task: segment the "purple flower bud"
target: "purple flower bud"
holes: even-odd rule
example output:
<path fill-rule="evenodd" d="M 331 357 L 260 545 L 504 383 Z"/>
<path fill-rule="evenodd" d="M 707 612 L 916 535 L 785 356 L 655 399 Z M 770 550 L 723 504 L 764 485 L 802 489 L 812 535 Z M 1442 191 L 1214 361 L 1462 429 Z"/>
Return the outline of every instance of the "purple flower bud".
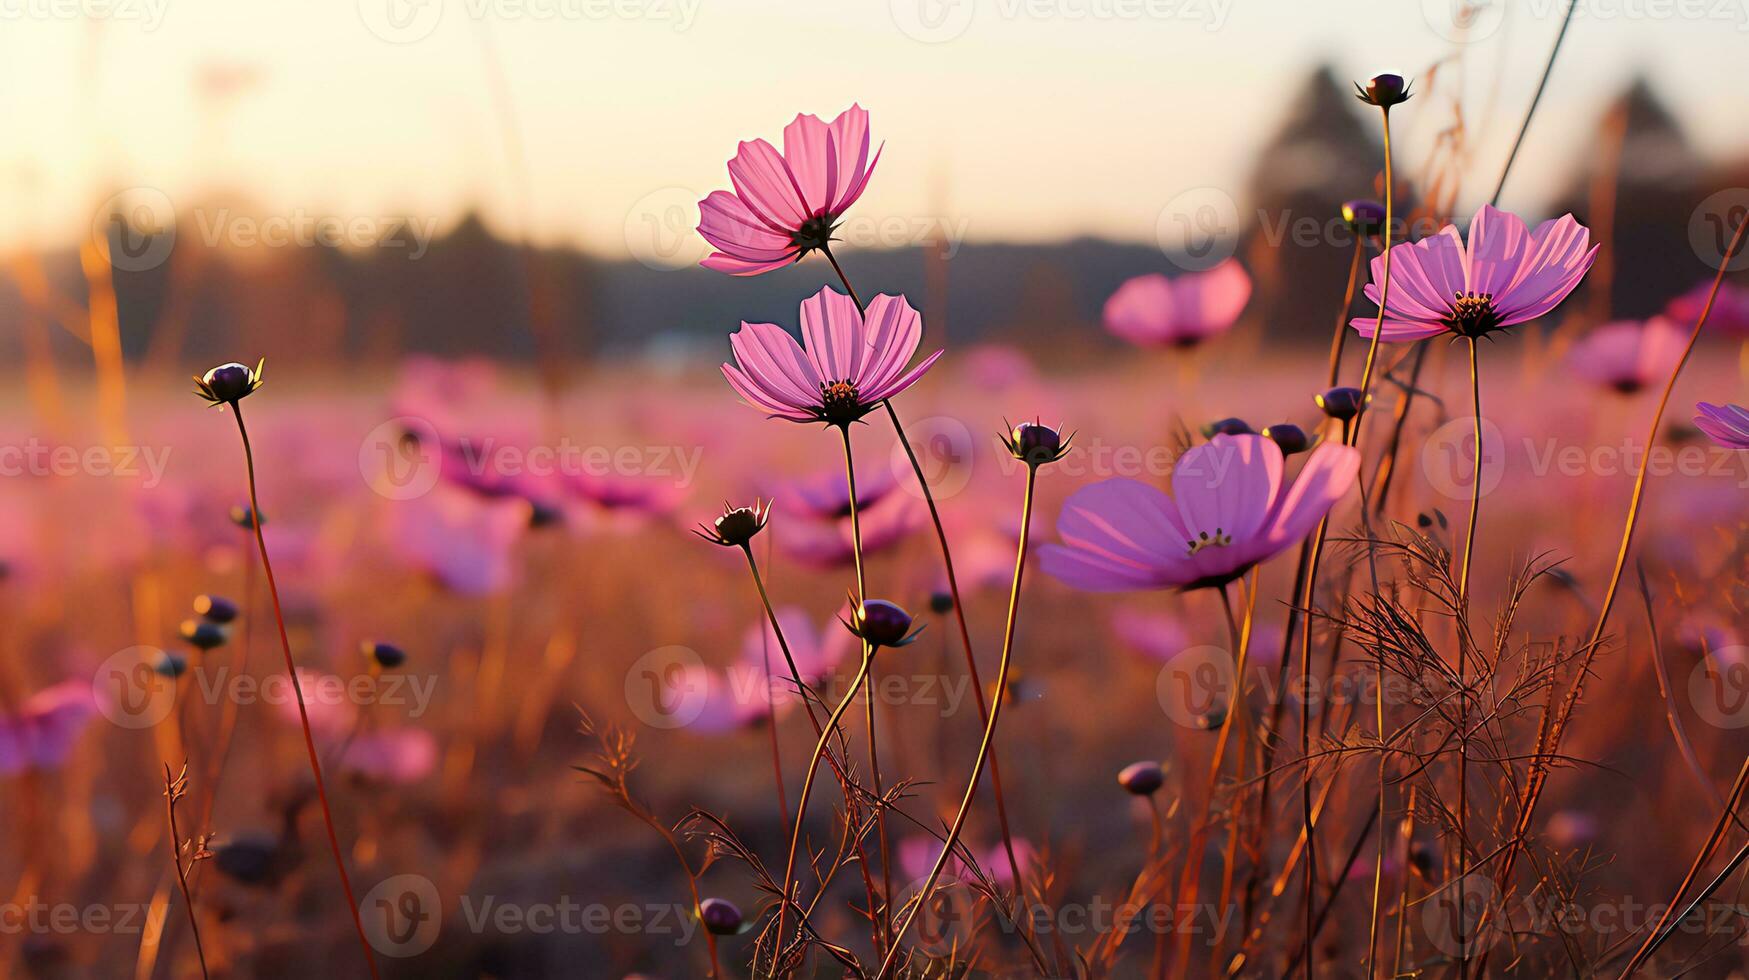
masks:
<path fill-rule="evenodd" d="M 1359 414 L 1362 403 L 1362 394 L 1358 389 L 1350 387 L 1336 387 L 1316 396 L 1315 401 L 1327 417 L 1343 421 L 1351 420 Z"/>
<path fill-rule="evenodd" d="M 711 934 L 719 936 L 733 935 L 739 932 L 743 922 L 742 913 L 734 904 L 726 900 L 714 897 L 703 900 L 700 904 L 700 917 L 705 927 Z"/>
<path fill-rule="evenodd" d="M 1143 761 L 1131 764 L 1120 771 L 1117 778 L 1120 785 L 1131 794 L 1139 796 L 1150 796 L 1161 788 L 1165 780 L 1164 770 L 1154 761 Z"/>
<path fill-rule="evenodd" d="M 1376 235 L 1383 229 L 1386 216 L 1384 206 L 1376 201 L 1365 199 L 1356 199 L 1345 202 L 1341 207 L 1341 217 L 1350 229 L 1361 235 Z"/>
<path fill-rule="evenodd" d="M 204 652 L 218 647 L 224 644 L 228 638 L 225 629 L 213 621 L 202 619 L 187 619 L 180 624 L 179 632 L 182 639 L 196 649 Z"/>
<path fill-rule="evenodd" d="M 1357 95 L 1362 101 L 1386 110 L 1409 99 L 1412 94 L 1409 90 L 1409 84 L 1399 75 L 1386 73 L 1374 76 L 1363 87 L 1357 83 Z"/>
<path fill-rule="evenodd" d="M 874 646 L 900 646 L 909 642 L 912 617 L 899 606 L 886 600 L 871 599 L 862 601 L 855 613 L 854 632 Z"/>
<path fill-rule="evenodd" d="M 227 624 L 236 619 L 238 614 L 238 607 L 229 600 L 215 595 L 204 594 L 196 597 L 193 603 L 194 612 L 209 622 L 217 624 Z"/>
<path fill-rule="evenodd" d="M 1202 430 L 1205 438 L 1212 438 L 1217 435 L 1244 435 L 1253 434 L 1253 430 L 1244 420 L 1234 417 L 1229 417 L 1206 424 Z"/>
<path fill-rule="evenodd" d="M 1058 430 L 1035 421 L 1020 423 L 1012 428 L 1006 440 L 1009 451 L 1017 459 L 1032 467 L 1042 466 L 1060 459 L 1068 447 Z"/>
<path fill-rule="evenodd" d="M 932 613 L 943 616 L 954 609 L 954 600 L 951 592 L 943 591 L 936 591 L 931 594 L 929 601 L 929 607 Z"/>
<path fill-rule="evenodd" d="M 257 389 L 261 383 L 261 366 L 252 369 L 241 363 L 231 362 L 210 369 L 202 376 L 196 379 L 196 393 L 213 404 L 234 404 Z"/>
<path fill-rule="evenodd" d="M 361 646 L 366 656 L 379 666 L 385 669 L 394 669 L 400 667 L 406 662 L 407 654 L 399 647 L 389 643 L 378 641 L 365 641 Z"/>
<path fill-rule="evenodd" d="M 1310 445 L 1309 437 L 1300 426 L 1287 423 L 1279 423 L 1265 428 L 1261 434 L 1275 442 L 1284 455 L 1291 455 L 1305 451 Z"/>

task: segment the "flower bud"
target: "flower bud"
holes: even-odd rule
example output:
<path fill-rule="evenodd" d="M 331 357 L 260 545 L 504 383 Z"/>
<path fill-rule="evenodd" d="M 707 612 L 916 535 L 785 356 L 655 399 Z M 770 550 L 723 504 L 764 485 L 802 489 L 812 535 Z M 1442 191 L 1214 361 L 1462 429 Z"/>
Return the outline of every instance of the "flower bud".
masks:
<path fill-rule="evenodd" d="M 1403 103 L 1411 97 L 1410 86 L 1400 75 L 1386 73 L 1374 76 L 1363 87 L 1357 83 L 1357 95 L 1362 101 L 1386 110 L 1395 105 Z"/>
<path fill-rule="evenodd" d="M 228 517 L 233 523 L 246 530 L 252 530 L 256 517 L 249 506 L 240 504 L 230 508 Z M 268 521 L 264 514 L 259 519 L 261 524 L 265 525 Z"/>
<path fill-rule="evenodd" d="M 1336 387 L 1316 396 L 1315 401 L 1327 417 L 1343 421 L 1351 420 L 1359 414 L 1362 404 L 1362 394 L 1358 389 L 1350 387 Z"/>
<path fill-rule="evenodd" d="M 935 615 L 944 615 L 952 611 L 954 607 L 954 600 L 951 592 L 943 591 L 936 591 L 931 594 L 929 601 L 929 608 Z"/>
<path fill-rule="evenodd" d="M 734 904 L 726 900 L 714 897 L 703 900 L 700 904 L 699 912 L 702 923 L 711 934 L 719 936 L 733 935 L 739 932 L 743 922 L 742 913 Z"/>
<path fill-rule="evenodd" d="M 193 603 L 194 612 L 209 622 L 216 624 L 228 624 L 238 617 L 238 607 L 229 600 L 215 595 L 204 594 L 196 597 Z"/>
<path fill-rule="evenodd" d="M 1341 207 L 1341 216 L 1346 225 L 1353 231 L 1362 236 L 1376 235 L 1383 229 L 1386 216 L 1384 206 L 1376 201 L 1365 199 L 1356 199 L 1345 202 Z"/>
<path fill-rule="evenodd" d="M 225 630 L 217 623 L 203 619 L 186 619 L 180 625 L 179 632 L 182 639 L 196 649 L 204 652 L 223 645 L 228 638 Z"/>
<path fill-rule="evenodd" d="M 1143 761 L 1131 764 L 1120 771 L 1117 778 L 1120 785 L 1131 794 L 1139 796 L 1150 796 L 1161 788 L 1164 782 L 1164 772 L 1157 762 Z"/>
<path fill-rule="evenodd" d="M 181 677 L 186 671 L 187 664 L 186 659 L 172 652 L 165 652 L 161 658 L 155 663 L 153 669 L 159 676 L 172 679 Z"/>
<path fill-rule="evenodd" d="M 1012 428 L 1006 439 L 1007 446 L 1013 457 L 1033 468 L 1059 460 L 1068 449 L 1067 441 L 1063 439 L 1058 430 L 1035 421 L 1020 423 Z"/>
<path fill-rule="evenodd" d="M 251 369 L 242 363 L 230 362 L 210 369 L 202 376 L 196 379 L 197 394 L 214 404 L 234 404 L 257 389 L 261 383 L 261 366 Z"/>
<path fill-rule="evenodd" d="M 400 667 L 406 662 L 407 656 L 401 648 L 389 643 L 378 641 L 365 641 L 362 645 L 362 649 L 365 655 L 377 665 L 385 669 L 394 669 Z"/>
<path fill-rule="evenodd" d="M 1304 451 L 1310 446 L 1309 438 L 1301 427 L 1288 423 L 1279 423 L 1265 428 L 1261 434 L 1277 444 L 1284 456 L 1293 455 Z"/>
<path fill-rule="evenodd" d="M 1212 422 L 1203 426 L 1202 432 L 1206 438 L 1212 438 L 1217 435 L 1242 435 L 1253 434 L 1253 430 L 1244 420 L 1234 417 L 1230 417 Z"/>
<path fill-rule="evenodd" d="M 911 633 L 912 617 L 900 606 L 886 600 L 870 599 L 860 603 L 855 610 L 852 632 L 875 647 L 887 646 L 892 647 L 902 646 L 911 642 L 915 635 Z"/>
<path fill-rule="evenodd" d="M 769 518 L 771 503 L 756 500 L 753 505 L 738 508 L 725 506 L 725 512 L 708 527 L 701 525 L 693 532 L 708 541 L 724 546 L 745 547 L 765 526 Z"/>

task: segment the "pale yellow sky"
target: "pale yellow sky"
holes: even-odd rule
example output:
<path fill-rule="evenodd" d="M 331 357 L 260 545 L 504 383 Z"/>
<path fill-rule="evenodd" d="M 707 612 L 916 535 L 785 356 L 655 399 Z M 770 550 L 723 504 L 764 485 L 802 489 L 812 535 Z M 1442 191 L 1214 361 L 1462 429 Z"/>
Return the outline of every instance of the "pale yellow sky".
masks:
<path fill-rule="evenodd" d="M 69 241 L 89 227 L 93 204 L 116 187 L 150 187 L 183 209 L 221 189 L 246 197 L 267 215 L 371 218 L 402 213 L 445 227 L 470 206 L 483 206 L 502 229 L 520 225 L 526 191 L 533 235 L 620 257 L 662 237 L 692 199 L 726 183 L 723 166 L 739 138 L 774 137 L 798 110 L 828 115 L 860 100 L 888 148 L 858 212 L 865 243 L 898 244 L 941 230 L 956 240 L 1042 240 L 1082 233 L 1149 242 L 1164 207 L 1206 187 L 1240 198 L 1249 157 L 1283 117 L 1280 99 L 1322 58 L 1356 79 L 1383 69 L 1415 74 L 1460 51 L 1471 128 L 1482 132 L 1469 203 L 1490 185 L 1557 26 L 1563 0 L 1529 0 L 1478 12 L 1479 41 L 1453 43 L 1449 0 L 310 0 L 0 0 L 2 241 Z M 1507 203 L 1532 207 L 1566 171 L 1602 104 L 1636 69 L 1648 72 L 1705 150 L 1749 150 L 1748 0 L 1585 0 Z M 1450 123 L 1450 105 L 1427 98 L 1393 115 L 1409 166 L 1421 160 L 1433 131 Z M 528 178 L 518 178 L 484 51 L 496 50 Z M 255 79 L 217 111 L 196 80 L 216 68 L 245 70 Z M 676 239 L 658 259 L 685 259 L 692 243 Z M 1497 85 L 1496 114 L 1478 119 Z"/>

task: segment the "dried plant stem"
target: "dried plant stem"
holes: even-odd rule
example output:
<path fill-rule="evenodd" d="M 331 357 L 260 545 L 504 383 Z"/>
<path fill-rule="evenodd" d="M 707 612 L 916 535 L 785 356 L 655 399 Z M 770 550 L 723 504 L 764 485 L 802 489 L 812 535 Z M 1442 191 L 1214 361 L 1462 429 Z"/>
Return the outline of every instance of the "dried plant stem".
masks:
<path fill-rule="evenodd" d="M 182 839 L 177 825 L 176 804 L 186 790 L 187 763 L 183 765 L 182 774 L 173 776 L 168 765 L 164 766 L 167 815 L 173 861 L 180 888 L 182 893 L 203 978 L 210 977 L 197 917 L 185 867 L 182 861 Z"/>
<path fill-rule="evenodd" d="M 233 401 L 229 403 L 236 421 L 245 453 L 252 527 L 270 593 L 287 673 L 295 695 L 308 758 L 323 815 L 326 833 L 336 865 L 345 897 L 371 977 L 376 980 L 380 977 L 373 950 L 364 928 L 360 911 L 349 877 L 335 826 L 305 701 L 298 677 L 275 580 L 262 531 L 252 450 L 239 402 Z"/>
<path fill-rule="evenodd" d="M 911 443 L 891 401 L 883 403 L 896 436 L 906 455 L 931 518 L 942 560 L 970 680 L 970 688 L 982 723 L 988 724 L 990 709 L 986 700 L 968 628 L 950 547 L 936 501 Z M 1022 878 L 1011 834 L 999 764 L 993 757 L 990 762 L 992 788 L 1003 845 L 1017 891 L 1022 890 Z M 823 253 L 860 312 L 866 308 L 829 247 L 821 248 Z"/>
<path fill-rule="evenodd" d="M 772 967 L 772 976 L 779 975 L 781 965 L 779 961 L 786 931 L 788 907 L 794 902 L 795 866 L 806 811 L 821 758 L 826 752 L 829 739 L 838 729 L 845 711 L 856 700 L 870 672 L 875 648 L 864 640 L 861 662 L 846 695 L 828 717 L 818 737 L 807 767 L 802 790 L 792 828 L 783 884 L 783 893 L 780 897 L 778 924 Z"/>
<path fill-rule="evenodd" d="M 998 721 L 1005 698 L 1000 695 L 1005 690 L 1011 661 L 1020 594 L 1028 546 L 1037 470 L 1036 466 L 1028 465 L 1026 479 L 1019 538 L 996 686 L 996 695 L 986 723 L 982 740 L 959 808 L 943 846 L 922 888 L 903 919 L 876 977 L 882 980 L 890 975 L 902 946 L 902 940 L 919 911 L 927 906 L 947 861 L 959 839 L 970 811 L 984 767 L 993 754 L 994 740 Z M 1021 879 L 1015 878 L 1016 890 L 1022 889 Z"/>
<path fill-rule="evenodd" d="M 1740 221 L 1720 263 L 1706 301 L 1680 358 L 1666 382 L 1647 430 L 1646 451 L 1642 453 L 1611 577 L 1574 680 L 1537 750 L 1520 802 L 1518 820 L 1501 861 L 1495 884 L 1504 890 L 1510 882 L 1517 857 L 1522 850 L 1550 772 L 1543 760 L 1557 758 L 1561 741 L 1582 693 L 1601 643 L 1622 578 L 1644 496 L 1651 447 L 1655 445 L 1673 390 L 1701 335 L 1730 263 L 1741 249 L 1749 221 Z"/>

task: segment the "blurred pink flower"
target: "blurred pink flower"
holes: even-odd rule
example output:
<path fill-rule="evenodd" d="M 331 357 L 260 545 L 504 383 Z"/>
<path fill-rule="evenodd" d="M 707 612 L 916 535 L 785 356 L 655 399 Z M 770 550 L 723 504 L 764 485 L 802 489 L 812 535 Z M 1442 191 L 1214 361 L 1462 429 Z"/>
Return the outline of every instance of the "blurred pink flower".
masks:
<path fill-rule="evenodd" d="M 1568 353 L 1567 364 L 1570 370 L 1579 377 L 1624 394 L 1636 393 L 1647 385 L 1664 379 L 1674 370 L 1686 347 L 1688 332 L 1669 319 L 1655 317 L 1642 323 L 1635 321 L 1618 321 L 1602 325 L 1583 336 Z"/>
<path fill-rule="evenodd" d="M 1070 586 L 1090 591 L 1217 587 L 1307 536 L 1356 480 L 1360 457 L 1353 448 L 1326 442 L 1312 452 L 1291 487 L 1283 484 L 1283 456 L 1274 442 L 1258 435 L 1222 435 L 1183 454 L 1172 474 L 1174 498 L 1147 484 L 1118 477 L 1077 490 L 1065 503 L 1057 525 L 1064 544 L 1046 544 L 1040 548 L 1040 568 Z"/>
<path fill-rule="evenodd" d="M 1169 661 L 1192 645 L 1190 638 L 1177 616 L 1165 613 L 1149 612 L 1128 608 L 1119 608 L 1111 614 L 1110 623 L 1113 632 L 1128 649 L 1151 660 L 1162 662 Z"/>
<path fill-rule="evenodd" d="M 1704 655 L 1740 645 L 1739 636 L 1732 623 L 1725 616 L 1710 610 L 1701 610 L 1688 614 L 1677 627 L 1677 642 L 1688 652 L 1695 655 Z"/>
<path fill-rule="evenodd" d="M 1447 332 L 1466 337 L 1477 337 L 1540 317 L 1553 309 L 1572 292 L 1592 265 L 1599 246 L 1590 246 L 1589 232 L 1570 215 L 1544 222 L 1531 232 L 1519 216 L 1484 205 L 1470 226 L 1468 244 L 1452 224 L 1420 241 L 1393 248 L 1388 302 L 1381 341 L 1414 341 Z M 1377 305 L 1385 258 L 1374 257 L 1364 295 Z M 1376 314 L 1354 318 L 1350 324 L 1364 337 L 1371 337 L 1379 321 Z"/>
<path fill-rule="evenodd" d="M 701 262 L 705 267 L 737 275 L 756 275 L 795 262 L 812 250 L 826 248 L 837 220 L 862 194 L 879 157 L 878 147 L 871 159 L 868 113 L 855 104 L 828 124 L 809 114 L 798 115 L 784 130 L 784 148 L 781 154 L 764 139 L 741 142 L 727 169 L 735 192 L 716 190 L 700 203 L 699 232 L 716 250 Z"/>
<path fill-rule="evenodd" d="M 942 841 L 930 837 L 912 836 L 899 842 L 897 860 L 900 868 L 908 880 L 919 882 L 929 874 L 942 846 Z M 1012 888 L 1013 870 L 1009 864 L 1005 847 L 998 843 L 981 853 L 974 851 L 979 867 L 995 885 Z M 1014 838 L 1013 843 L 1016 862 L 1020 865 L 1022 874 L 1026 876 L 1038 859 L 1036 848 L 1024 838 Z M 956 850 L 943 867 L 944 875 L 962 881 L 978 881 Z"/>
<path fill-rule="evenodd" d="M 806 612 L 798 607 L 783 607 L 775 611 L 786 641 L 804 682 L 813 685 L 832 673 L 852 647 L 852 635 L 835 619 L 829 619 L 817 629 Z M 775 633 L 767 620 L 763 618 L 748 629 L 743 640 L 740 663 L 764 681 L 766 666 L 769 662 L 774 700 L 795 699 L 796 692 Z"/>
<path fill-rule="evenodd" d="M 569 479 L 568 485 L 573 492 L 604 511 L 650 516 L 658 516 L 670 513 L 681 501 L 685 495 L 682 487 L 674 478 L 621 475 L 598 475 L 587 473 L 578 473 Z"/>
<path fill-rule="evenodd" d="M 700 664 L 682 666 L 662 678 L 659 704 L 670 707 L 675 721 L 692 733 L 706 735 L 724 734 L 746 728 L 768 717 L 774 709 L 775 701 L 769 698 L 756 677 L 747 671 L 723 671 Z"/>
<path fill-rule="evenodd" d="M 328 743 L 341 741 L 356 732 L 360 709 L 355 699 L 349 695 L 347 681 L 339 676 L 300 667 L 297 672 L 298 686 L 295 690 L 283 672 L 271 675 L 262 680 L 262 697 L 271 703 L 282 721 L 292 726 L 301 726 L 302 722 L 298 699 L 300 690 L 303 700 L 303 713 L 307 713 L 311 732 L 318 741 Z"/>
<path fill-rule="evenodd" d="M 831 521 L 791 520 L 774 525 L 777 544 L 788 556 L 805 565 L 821 569 L 848 566 L 854 559 L 852 522 L 846 517 Z M 877 554 L 895 545 L 925 525 L 928 514 L 921 502 L 907 495 L 893 495 L 859 514 L 864 557 Z"/>
<path fill-rule="evenodd" d="M 778 482 L 768 488 L 766 496 L 785 502 L 785 510 L 798 510 L 810 517 L 824 519 L 847 517 L 850 513 L 847 475 L 841 465 L 805 476 Z M 879 465 L 858 465 L 857 470 L 857 502 L 859 508 L 866 509 L 886 497 L 897 485 L 897 476 L 882 458 Z"/>
<path fill-rule="evenodd" d="M 389 545 L 402 560 L 432 575 L 456 593 L 471 596 L 489 594 L 508 588 L 514 579 L 513 549 L 529 525 L 529 504 L 519 499 L 485 500 L 441 484 L 420 497 L 388 504 L 387 536 Z"/>
<path fill-rule="evenodd" d="M 922 339 L 921 318 L 903 296 L 876 295 L 863 315 L 849 297 L 825 287 L 801 304 L 800 315 L 804 346 L 778 325 L 745 323 L 730 339 L 736 362 L 721 367 L 731 386 L 752 406 L 789 421 L 849 424 L 915 383 L 942 353 L 937 351 L 911 370 L 905 370 Z"/>
<path fill-rule="evenodd" d="M 439 752 L 436 737 L 425 729 L 413 727 L 397 727 L 361 732 L 346 745 L 339 764 L 343 770 L 374 782 L 402 786 L 420 782 L 436 769 Z"/>
<path fill-rule="evenodd" d="M 1749 449 L 1749 410 L 1735 404 L 1719 405 L 1702 402 L 1696 406 L 1699 413 L 1693 419 L 1694 425 L 1722 447 L 1734 449 Z"/>
<path fill-rule="evenodd" d="M 96 704 L 90 682 L 66 681 L 41 690 L 28 697 L 13 714 L 0 714 L 0 776 L 12 775 L 28 770 L 44 771 L 57 769 L 66 763 L 79 736 L 96 712 Z"/>
<path fill-rule="evenodd" d="M 1230 329 L 1246 305 L 1252 292 L 1252 280 L 1236 260 L 1229 258 L 1207 271 L 1188 273 L 1172 280 L 1158 273 L 1131 278 L 1122 284 L 1104 304 L 1104 321 L 1108 330 L 1115 335 L 1137 345 L 1190 347 Z"/>
<path fill-rule="evenodd" d="M 1749 289 L 1727 282 L 1722 282 L 1705 326 L 1711 332 L 1722 332 L 1740 336 L 1749 335 Z M 1667 306 L 1664 315 L 1689 329 L 1698 320 L 1712 289 L 1712 280 L 1708 279 L 1699 283 L 1687 292 L 1672 299 Z"/>

